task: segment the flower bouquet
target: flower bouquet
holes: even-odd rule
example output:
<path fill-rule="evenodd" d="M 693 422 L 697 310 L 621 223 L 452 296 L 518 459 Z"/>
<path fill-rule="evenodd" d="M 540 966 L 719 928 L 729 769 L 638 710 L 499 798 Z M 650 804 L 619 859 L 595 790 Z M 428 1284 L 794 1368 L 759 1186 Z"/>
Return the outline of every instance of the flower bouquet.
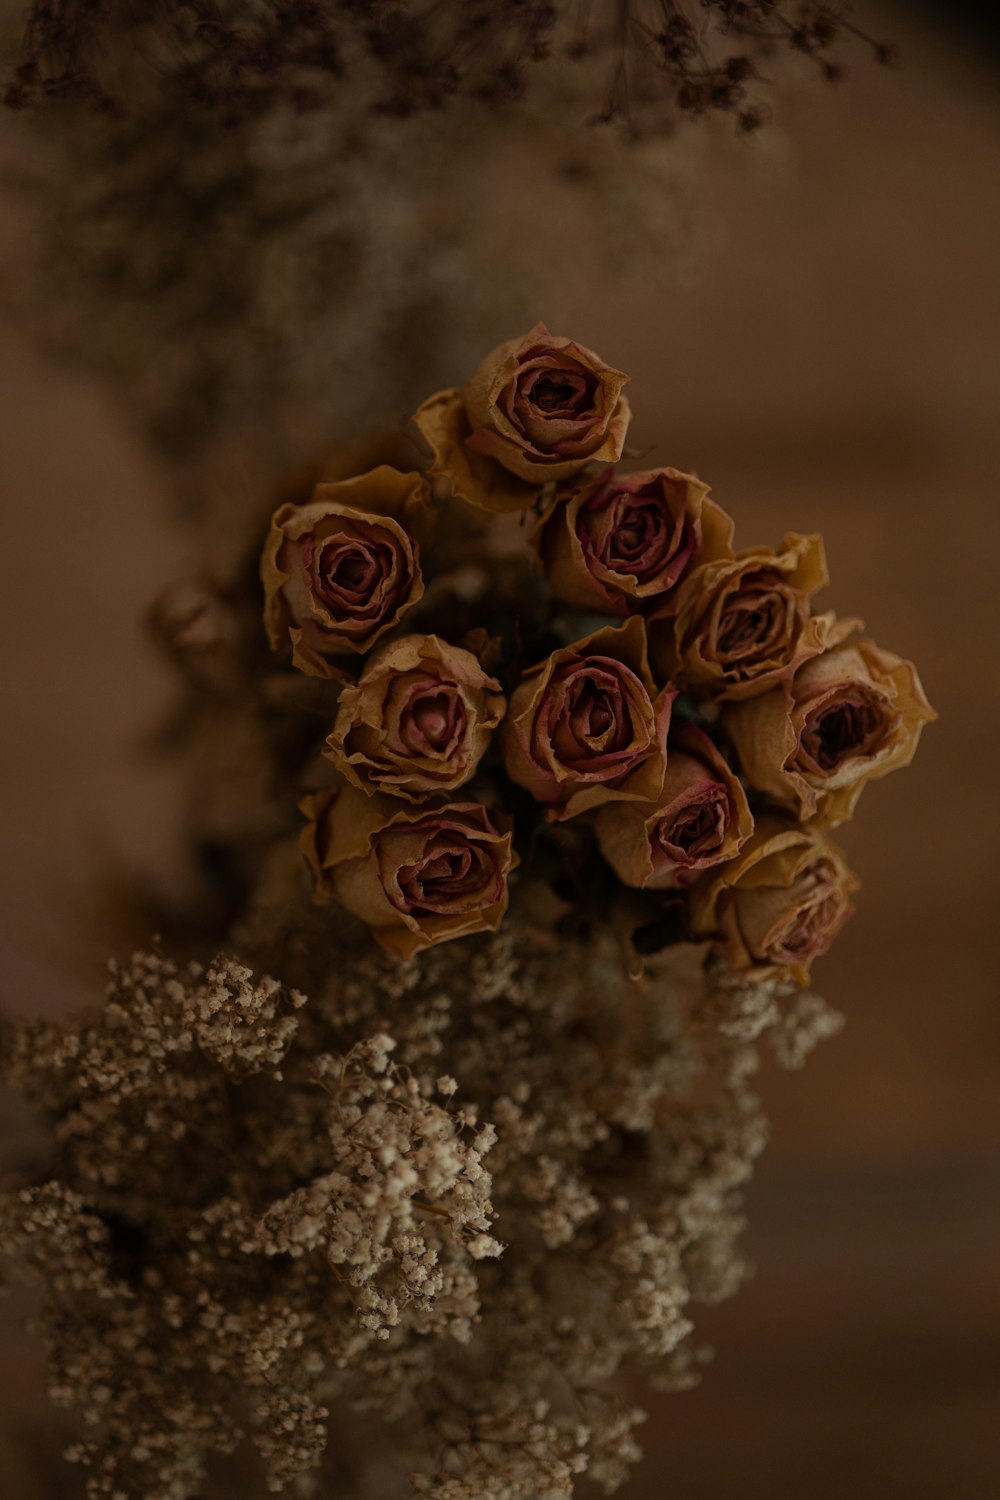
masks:
<path fill-rule="evenodd" d="M 152 626 L 184 683 L 173 739 L 191 766 L 192 900 L 157 913 L 165 945 L 113 968 L 105 1009 L 75 1026 L 6 1026 L 2 1073 L 50 1114 L 56 1134 L 50 1163 L 0 1200 L 2 1242 L 42 1278 L 53 1399 L 84 1414 L 69 1453 L 85 1466 L 89 1496 L 167 1500 L 264 1493 L 514 1500 L 568 1496 L 582 1474 L 613 1493 L 638 1457 L 636 1381 L 664 1391 L 690 1386 L 705 1358 L 692 1313 L 740 1285 L 741 1188 L 767 1135 L 752 1079 L 762 1046 L 792 1067 L 840 1021 L 807 987 L 810 969 L 849 917 L 857 882 L 828 831 L 851 816 L 864 785 L 909 762 L 931 711 L 913 666 L 859 635 L 859 622 L 812 608 L 828 576 L 818 535 L 735 551 L 732 520 L 695 473 L 624 464 L 630 415 L 623 374 L 542 324 L 490 353 L 465 387 L 430 395 L 405 433 L 375 434 L 291 480 L 231 574 L 214 571 L 157 601 Z"/>

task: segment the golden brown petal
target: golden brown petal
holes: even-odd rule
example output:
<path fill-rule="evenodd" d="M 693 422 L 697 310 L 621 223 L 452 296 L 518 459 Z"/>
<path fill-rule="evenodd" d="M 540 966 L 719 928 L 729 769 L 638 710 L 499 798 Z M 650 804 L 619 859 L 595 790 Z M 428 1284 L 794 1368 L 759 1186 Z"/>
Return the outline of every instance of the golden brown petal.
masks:
<path fill-rule="evenodd" d="M 431 476 L 449 481 L 453 496 L 486 511 L 500 513 L 522 510 L 534 504 L 545 480 L 522 481 L 497 462 L 472 451 L 465 445 L 471 429 L 462 393 L 457 388 L 439 392 L 427 399 L 415 413 L 413 420 L 420 435 L 431 452 Z"/>

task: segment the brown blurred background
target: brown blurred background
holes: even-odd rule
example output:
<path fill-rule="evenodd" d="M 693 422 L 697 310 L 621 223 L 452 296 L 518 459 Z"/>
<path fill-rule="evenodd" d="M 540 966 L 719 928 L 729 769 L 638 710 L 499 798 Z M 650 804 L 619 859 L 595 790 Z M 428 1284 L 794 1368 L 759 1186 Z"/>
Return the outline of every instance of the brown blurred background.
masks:
<path fill-rule="evenodd" d="M 737 517 L 739 542 L 775 541 L 788 529 L 823 530 L 834 582 L 829 603 L 863 616 L 880 643 L 916 660 L 941 721 L 927 731 L 912 770 L 868 790 L 844 841 L 865 884 L 857 915 L 816 973 L 817 987 L 849 1022 L 799 1073 L 762 1079 L 774 1136 L 749 1195 L 748 1247 L 760 1271 L 738 1299 L 701 1317 L 718 1355 L 699 1391 L 650 1404 L 647 1467 L 625 1492 L 635 1500 L 668 1492 L 685 1500 L 751 1500 L 763 1496 L 992 1500 L 1000 1491 L 1000 1185 L 998 876 L 1000 747 L 998 443 L 1000 218 L 997 189 L 1000 122 L 990 56 L 951 43 L 897 9 L 881 28 L 902 43 L 903 65 L 888 74 L 861 63 L 844 87 L 791 98 L 785 130 L 757 143 L 721 142 L 706 166 L 696 252 L 581 295 L 571 332 L 633 374 L 636 439 L 656 460 L 696 469 Z M 94 994 L 114 929 L 93 907 L 94 871 L 117 857 L 154 872 L 169 868 L 175 791 L 170 772 L 136 750 L 164 703 L 167 680 L 141 638 L 139 616 L 155 589 L 184 571 L 184 538 L 169 526 L 157 471 L 124 429 L 109 396 L 83 378 L 45 365 L 22 338 L 2 332 L 0 348 L 5 565 L 0 642 L 4 673 L 0 975 L 3 1006 L 24 1013 L 61 1013 Z M 5 1311 L 0 1344 L 0 1403 L 7 1425 L 42 1432 L 38 1353 Z M 6 1158 L 22 1122 L 8 1107 Z M 68 1477 L 54 1481 L 53 1495 L 76 1493 Z"/>

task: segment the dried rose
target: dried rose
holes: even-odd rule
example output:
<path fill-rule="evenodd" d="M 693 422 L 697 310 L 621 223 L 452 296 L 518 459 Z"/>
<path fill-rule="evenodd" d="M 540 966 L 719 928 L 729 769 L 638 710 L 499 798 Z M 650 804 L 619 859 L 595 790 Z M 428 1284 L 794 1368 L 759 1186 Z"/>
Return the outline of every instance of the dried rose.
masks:
<path fill-rule="evenodd" d="M 709 736 L 692 724 L 678 724 L 672 729 L 668 745 L 666 772 L 660 796 L 651 803 L 608 804 L 600 809 L 595 820 L 599 849 L 623 883 L 629 886 L 656 889 L 687 885 L 698 873 L 735 857 L 753 832 L 754 823 L 742 786 Z"/>
<path fill-rule="evenodd" d="M 308 795 L 300 805 L 308 820 L 299 842 L 316 879 L 315 898 L 320 903 L 335 901 L 368 924 L 382 945 L 405 959 L 428 946 L 484 930 L 497 931 L 508 906 L 508 876 L 517 863 L 507 819 L 476 802 L 437 803 L 415 807 L 381 796 L 367 797 L 352 788 Z"/>
<path fill-rule="evenodd" d="M 383 645 L 367 662 L 359 682 L 341 691 L 336 721 L 325 751 L 351 783 L 369 793 L 380 791 L 415 801 L 429 793 L 454 790 L 472 778 L 506 707 L 499 683 L 485 672 L 475 655 L 430 635 L 409 635 Z"/>
<path fill-rule="evenodd" d="M 430 518 L 427 483 L 417 473 L 403 473 L 384 465 L 359 476 L 316 487 L 308 504 L 283 504 L 275 511 L 260 563 L 265 593 L 264 621 L 273 650 L 292 644 L 294 665 L 308 674 L 327 677 L 338 674 L 329 658 L 367 651 L 423 594 L 417 535 L 425 535 Z"/>
<path fill-rule="evenodd" d="M 828 581 L 821 537 L 789 534 L 778 550 L 762 547 L 706 563 L 690 574 L 676 595 L 672 617 L 652 626 L 650 644 L 655 667 L 687 691 L 727 699 L 740 699 L 760 693 L 791 674 L 796 666 L 834 641 L 835 615 L 810 616 L 809 597 Z"/>
<path fill-rule="evenodd" d="M 668 467 L 619 476 L 611 467 L 594 480 L 567 494 L 557 495 L 532 537 L 553 594 L 568 605 L 615 614 L 660 614 L 670 607 L 676 588 L 697 564 L 731 554 L 732 521 L 708 496 L 709 487 L 695 477 Z"/>
<path fill-rule="evenodd" d="M 859 884 L 848 868 L 841 850 L 819 832 L 769 816 L 758 820 L 756 832 L 737 857 L 698 881 L 690 891 L 691 926 L 697 935 L 714 938 L 719 956 L 731 972 L 760 978 L 785 973 L 805 985 L 812 960 L 827 950 L 853 910 L 850 898 Z"/>
<path fill-rule="evenodd" d="M 911 762 L 923 725 L 936 717 L 927 700 L 913 665 L 865 640 L 840 644 L 803 664 L 791 680 L 761 697 L 727 707 L 723 720 L 751 784 L 804 819 L 816 816 L 822 826 L 832 826 L 850 817 L 864 784 Z"/>
<path fill-rule="evenodd" d="M 634 616 L 623 627 L 608 626 L 560 651 L 526 673 L 515 690 L 500 734 L 507 773 L 537 800 L 550 805 L 550 818 L 569 818 L 614 799 L 648 801 L 660 794 L 666 762 L 666 740 L 675 691 L 671 686 L 658 693 L 649 670 L 644 623 Z"/>
<path fill-rule="evenodd" d="M 615 462 L 620 458 L 631 413 L 622 389 L 628 377 L 606 366 L 596 354 L 571 340 L 551 335 L 541 322 L 526 335 L 503 344 L 486 356 L 464 391 L 449 389 L 429 398 L 415 414 L 415 424 L 434 455 L 431 473 L 449 478 L 455 495 L 490 511 L 521 509 L 533 502 L 544 483 L 568 479 L 590 461 Z"/>

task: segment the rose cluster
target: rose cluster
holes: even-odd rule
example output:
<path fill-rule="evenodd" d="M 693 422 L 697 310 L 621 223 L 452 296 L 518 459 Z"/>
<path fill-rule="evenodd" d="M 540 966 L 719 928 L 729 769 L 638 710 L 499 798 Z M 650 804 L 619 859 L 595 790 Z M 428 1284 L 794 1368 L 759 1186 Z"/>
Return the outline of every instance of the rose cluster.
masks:
<path fill-rule="evenodd" d="M 261 563 L 268 638 L 300 671 L 325 680 L 331 697 L 325 784 L 305 797 L 302 845 L 320 902 L 336 901 L 369 925 L 380 942 L 405 958 L 433 943 L 500 926 L 517 866 L 526 896 L 606 918 L 622 897 L 681 936 L 709 939 L 731 973 L 781 973 L 801 981 L 849 915 L 856 881 L 826 830 L 850 817 L 864 784 L 910 762 L 923 724 L 934 717 L 913 666 L 858 635 L 860 622 L 812 610 L 813 596 L 828 580 L 820 536 L 791 534 L 779 546 L 734 550 L 732 521 L 696 475 L 670 467 L 620 469 L 630 417 L 624 376 L 585 347 L 540 325 L 488 354 L 465 388 L 437 392 L 417 410 L 411 468 L 388 463 L 318 486 L 303 503 L 284 503 L 273 516 Z"/>

